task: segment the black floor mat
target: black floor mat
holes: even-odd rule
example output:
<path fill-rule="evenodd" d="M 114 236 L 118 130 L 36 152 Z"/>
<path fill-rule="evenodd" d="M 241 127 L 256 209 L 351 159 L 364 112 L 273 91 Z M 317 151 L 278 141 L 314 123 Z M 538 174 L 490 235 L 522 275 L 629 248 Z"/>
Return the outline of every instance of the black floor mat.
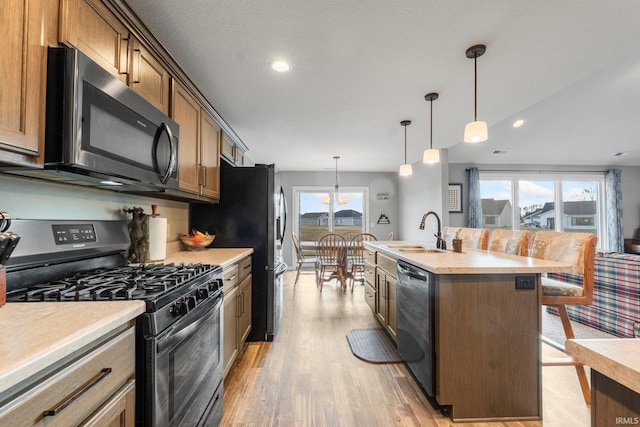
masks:
<path fill-rule="evenodd" d="M 353 354 L 357 357 L 368 362 L 377 363 L 398 363 L 403 361 L 394 343 L 381 328 L 367 328 L 365 329 L 352 329 L 346 336 L 347 340 Z"/>

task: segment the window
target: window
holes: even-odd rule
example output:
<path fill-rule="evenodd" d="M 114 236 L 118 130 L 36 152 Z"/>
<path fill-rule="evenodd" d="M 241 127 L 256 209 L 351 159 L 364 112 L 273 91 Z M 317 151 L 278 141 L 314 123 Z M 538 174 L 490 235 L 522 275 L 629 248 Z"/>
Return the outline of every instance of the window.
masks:
<path fill-rule="evenodd" d="M 316 240 L 318 236 L 331 232 L 347 235 L 367 232 L 368 189 L 364 188 L 340 188 L 339 195 L 335 195 L 334 189 L 326 187 L 294 187 L 294 220 L 293 229 L 298 235 L 301 241 Z"/>
<path fill-rule="evenodd" d="M 526 229 L 533 233 L 543 229 L 570 232 L 583 232 L 592 233 L 598 236 L 599 251 L 604 246 L 606 229 L 603 218 L 604 189 L 604 175 L 597 174 L 543 173 L 534 173 L 480 172 L 480 187 L 482 202 L 483 222 L 485 227 L 492 228 Z"/>

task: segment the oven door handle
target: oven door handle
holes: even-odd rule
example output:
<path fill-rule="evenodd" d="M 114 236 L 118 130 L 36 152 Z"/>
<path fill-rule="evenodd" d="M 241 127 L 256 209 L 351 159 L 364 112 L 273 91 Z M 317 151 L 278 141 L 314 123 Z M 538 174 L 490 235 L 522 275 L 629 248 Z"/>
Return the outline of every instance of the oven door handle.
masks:
<path fill-rule="evenodd" d="M 179 322 L 169 329 L 163 337 L 158 337 L 157 346 L 158 353 L 162 353 L 166 350 L 174 347 L 188 337 L 205 323 L 212 316 L 216 313 L 219 313 L 222 301 L 222 297 L 212 300 L 213 305 L 207 304 L 197 306 L 196 309 L 203 308 L 203 312 L 187 326 L 185 327 Z M 194 311 L 191 311 L 185 315 L 187 316 Z M 204 309 L 208 305 L 209 309 Z"/>

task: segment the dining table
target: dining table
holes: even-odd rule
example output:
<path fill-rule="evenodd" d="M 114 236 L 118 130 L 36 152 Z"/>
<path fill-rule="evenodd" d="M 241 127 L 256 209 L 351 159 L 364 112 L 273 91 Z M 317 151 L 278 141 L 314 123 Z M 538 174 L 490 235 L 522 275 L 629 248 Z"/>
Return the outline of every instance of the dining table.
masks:
<path fill-rule="evenodd" d="M 359 247 L 363 250 L 364 246 L 362 242 L 345 241 L 344 244 L 346 249 L 343 253 L 342 261 L 339 267 L 342 271 L 342 276 L 337 270 L 332 273 L 326 281 L 334 279 L 342 280 L 343 277 L 345 281 L 353 276 L 352 275 L 348 268 L 349 260 Z M 300 241 L 300 247 L 302 251 L 313 251 L 316 255 L 321 247 L 319 240 L 310 240 L 304 241 Z M 344 281 L 341 284 L 343 288 L 347 288 Z"/>

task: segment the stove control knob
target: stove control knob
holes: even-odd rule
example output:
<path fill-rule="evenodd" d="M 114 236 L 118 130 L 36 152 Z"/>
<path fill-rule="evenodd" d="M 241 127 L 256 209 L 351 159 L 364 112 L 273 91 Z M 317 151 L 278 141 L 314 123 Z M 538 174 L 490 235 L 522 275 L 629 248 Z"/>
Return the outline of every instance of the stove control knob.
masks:
<path fill-rule="evenodd" d="M 186 298 L 186 302 L 188 309 L 187 311 L 194 309 L 196 307 L 197 301 L 195 296 L 188 296 L 190 297 Z"/>
<path fill-rule="evenodd" d="M 201 288 L 197 290 L 196 294 L 196 298 L 199 300 L 204 300 L 208 298 L 209 296 L 209 292 L 208 288 L 204 287 L 206 288 Z"/>
<path fill-rule="evenodd" d="M 170 313 L 175 316 L 181 316 L 187 314 L 189 310 L 189 307 L 185 299 L 183 301 L 175 303 L 170 309 Z"/>

